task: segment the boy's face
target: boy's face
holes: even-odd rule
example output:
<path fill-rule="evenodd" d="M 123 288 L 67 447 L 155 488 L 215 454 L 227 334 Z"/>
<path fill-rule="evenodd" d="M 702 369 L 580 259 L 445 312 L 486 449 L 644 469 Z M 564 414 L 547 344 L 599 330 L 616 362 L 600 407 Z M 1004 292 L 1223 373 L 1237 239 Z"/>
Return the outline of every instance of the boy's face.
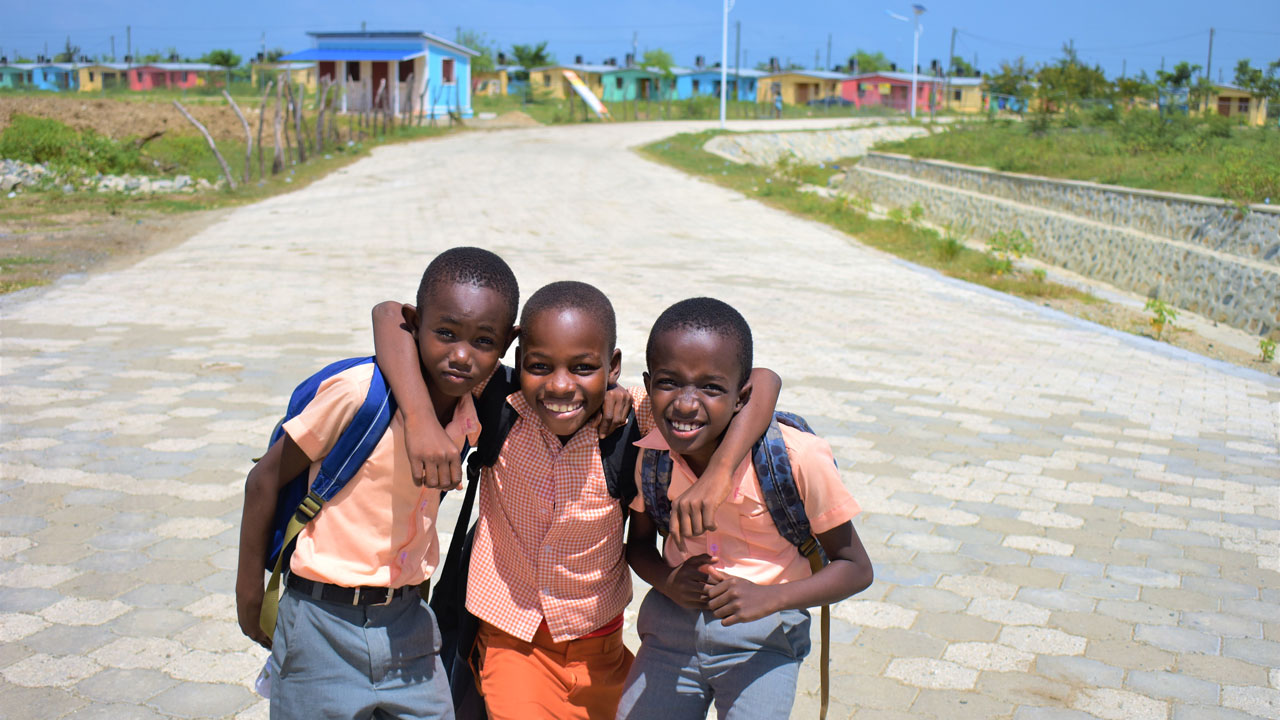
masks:
<path fill-rule="evenodd" d="M 464 283 L 447 283 L 436 288 L 425 297 L 425 307 L 416 308 L 417 343 L 424 377 L 430 386 L 449 397 L 461 397 L 489 376 L 506 351 L 514 335 L 508 307 L 502 295 L 495 290 Z"/>
<path fill-rule="evenodd" d="M 594 317 L 580 310 L 568 308 L 548 310 L 526 319 L 527 325 L 521 328 L 521 342 L 518 353 L 521 390 L 526 401 L 550 431 L 565 441 L 584 426 L 602 407 L 607 388 L 616 381 L 620 372 L 621 352 L 609 347 L 606 331 Z"/>
<path fill-rule="evenodd" d="M 661 334 L 654 346 L 650 366 L 644 377 L 657 426 L 673 452 L 681 455 L 696 473 L 702 471 L 718 446 L 722 435 L 738 410 L 742 408 L 750 394 L 750 384 L 742 382 L 746 370 L 739 368 L 737 350 L 732 341 L 717 333 L 690 329 L 674 329 Z"/>

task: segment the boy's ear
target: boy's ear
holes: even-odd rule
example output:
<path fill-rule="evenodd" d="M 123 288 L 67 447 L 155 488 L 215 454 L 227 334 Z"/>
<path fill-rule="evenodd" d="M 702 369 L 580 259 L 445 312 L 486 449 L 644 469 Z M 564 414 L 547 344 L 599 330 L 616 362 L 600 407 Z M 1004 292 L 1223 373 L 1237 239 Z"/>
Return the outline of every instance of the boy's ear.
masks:
<path fill-rule="evenodd" d="M 647 394 L 651 394 L 651 374 L 647 371 L 642 372 L 643 383 L 644 387 Z"/>
<path fill-rule="evenodd" d="M 752 384 L 749 378 L 738 391 L 738 397 L 734 409 L 735 413 L 741 410 L 747 403 L 749 401 L 752 390 Z"/>
<path fill-rule="evenodd" d="M 516 341 L 520 334 L 520 325 L 514 325 L 502 346 L 502 351 L 501 355 L 505 355 L 509 349 L 511 344 Z"/>
<path fill-rule="evenodd" d="M 401 309 L 401 313 L 408 328 L 412 334 L 416 335 L 420 325 L 421 319 L 418 313 L 416 306 L 409 304 L 404 304 Z"/>
<path fill-rule="evenodd" d="M 621 370 L 622 354 L 620 348 L 614 348 L 610 361 L 609 384 L 616 384 L 620 376 Z"/>

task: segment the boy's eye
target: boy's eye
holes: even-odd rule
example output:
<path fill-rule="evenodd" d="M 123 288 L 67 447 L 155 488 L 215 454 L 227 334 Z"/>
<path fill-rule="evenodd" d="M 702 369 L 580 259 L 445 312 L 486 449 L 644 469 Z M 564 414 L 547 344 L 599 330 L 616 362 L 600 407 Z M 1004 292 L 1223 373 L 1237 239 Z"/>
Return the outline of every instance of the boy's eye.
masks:
<path fill-rule="evenodd" d="M 596 370 L 596 366 L 588 364 L 578 364 L 573 367 L 572 371 L 576 374 L 590 374 Z"/>
<path fill-rule="evenodd" d="M 677 385 L 674 380 L 664 378 L 659 380 L 655 383 L 656 387 L 666 390 L 675 389 Z"/>
<path fill-rule="evenodd" d="M 451 339 L 454 337 L 453 332 L 447 329 L 442 328 L 435 330 L 435 334 L 442 338 Z"/>
<path fill-rule="evenodd" d="M 496 344 L 492 338 L 484 337 L 480 337 L 475 340 L 475 344 L 480 345 L 490 346 Z"/>
<path fill-rule="evenodd" d="M 708 384 L 703 387 L 703 390 L 709 394 L 722 394 L 727 391 L 724 387 L 714 384 Z"/>

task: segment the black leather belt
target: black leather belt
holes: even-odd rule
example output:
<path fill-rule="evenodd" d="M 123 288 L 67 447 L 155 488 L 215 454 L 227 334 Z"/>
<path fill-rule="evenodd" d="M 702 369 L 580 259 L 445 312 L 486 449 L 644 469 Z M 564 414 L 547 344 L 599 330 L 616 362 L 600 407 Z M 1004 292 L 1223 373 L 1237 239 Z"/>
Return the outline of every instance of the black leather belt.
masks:
<path fill-rule="evenodd" d="M 339 604 L 357 606 L 369 606 L 388 605 L 394 600 L 410 593 L 417 593 L 419 586 L 415 585 L 395 588 L 363 586 L 357 587 L 347 587 L 310 580 L 290 572 L 285 580 L 287 587 L 319 600 Z"/>

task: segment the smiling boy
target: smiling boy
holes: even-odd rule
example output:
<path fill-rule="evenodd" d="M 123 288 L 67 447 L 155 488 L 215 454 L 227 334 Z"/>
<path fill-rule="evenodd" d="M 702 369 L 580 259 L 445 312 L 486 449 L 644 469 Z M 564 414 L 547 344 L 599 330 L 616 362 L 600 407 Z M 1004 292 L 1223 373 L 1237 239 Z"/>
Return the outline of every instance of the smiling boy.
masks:
<path fill-rule="evenodd" d="M 777 531 L 750 458 L 737 468 L 730 499 L 717 510 L 716 531 L 686 540 L 683 548 L 668 538 L 661 556 L 654 545 L 659 526 L 646 510 L 641 467 L 635 471 L 639 492 L 631 505 L 632 524 L 627 547 L 628 560 L 639 576 L 654 586 L 642 603 L 636 627 L 643 642 L 627 678 L 617 717 L 669 720 L 705 717 L 713 701 L 721 719 L 788 717 L 793 702 L 799 665 L 810 649 L 808 607 L 836 602 L 865 589 L 872 580 L 872 567 L 850 521 L 860 508 L 841 482 L 828 444 L 815 436 L 786 426 L 781 429 L 794 480 L 812 529 L 831 563 L 812 574 L 807 560 Z M 645 380 L 657 429 L 636 444 L 648 451 L 669 453 L 672 463 L 668 496 L 673 498 L 699 481 L 734 417 L 751 396 L 752 339 L 746 320 L 728 304 L 708 298 L 694 298 L 673 305 L 658 318 L 649 336 Z"/>
<path fill-rule="evenodd" d="M 440 561 L 435 521 L 441 492 L 416 483 L 405 461 L 405 424 L 398 413 L 359 470 L 299 533 L 287 573 L 273 638 L 258 625 L 263 599 L 264 558 L 280 488 L 308 469 L 313 483 L 321 464 L 364 401 L 373 378 L 374 364 L 364 363 L 326 378 L 304 410 L 283 425 L 284 433 L 250 472 L 246 483 L 236 587 L 237 615 L 242 632 L 271 651 L 280 673 L 271 683 L 270 710 L 271 718 L 453 718 L 453 707 L 439 652 L 439 634 L 434 616 L 418 591 Z M 432 399 L 436 419 L 459 453 L 466 442 L 475 443 L 479 430 L 470 390 L 492 373 L 513 337 L 512 328 L 518 303 L 518 285 L 509 268 L 496 254 L 474 248 L 455 248 L 436 257 L 425 271 L 417 293 L 420 312 L 406 316 L 415 332 L 418 375 Z"/>

